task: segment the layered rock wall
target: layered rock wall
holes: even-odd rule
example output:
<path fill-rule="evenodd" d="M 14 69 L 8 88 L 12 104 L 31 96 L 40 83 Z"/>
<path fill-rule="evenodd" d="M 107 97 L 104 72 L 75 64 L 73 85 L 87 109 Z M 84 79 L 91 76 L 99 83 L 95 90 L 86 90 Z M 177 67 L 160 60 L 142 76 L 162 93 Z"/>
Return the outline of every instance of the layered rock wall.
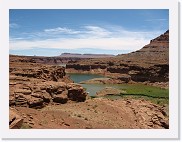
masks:
<path fill-rule="evenodd" d="M 9 105 L 12 106 L 17 106 L 35 108 L 41 108 L 50 103 L 59 103 L 61 104 L 66 103 L 69 101 L 85 101 L 87 95 L 83 88 L 80 85 L 72 83 L 74 81 L 72 81 L 67 77 L 65 72 L 65 68 L 60 66 L 45 65 L 36 63 L 28 62 L 30 58 L 15 56 L 10 56 L 10 71 L 9 69 L 10 77 L 10 94 Z"/>

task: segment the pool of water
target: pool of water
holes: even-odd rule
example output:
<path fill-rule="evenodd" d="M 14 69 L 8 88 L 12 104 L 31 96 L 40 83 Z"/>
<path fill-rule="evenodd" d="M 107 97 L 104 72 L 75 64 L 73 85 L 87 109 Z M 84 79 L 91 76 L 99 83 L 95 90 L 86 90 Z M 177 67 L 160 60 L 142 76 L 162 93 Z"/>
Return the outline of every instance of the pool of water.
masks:
<path fill-rule="evenodd" d="M 141 84 L 81 84 L 86 90 L 89 94 L 91 96 L 95 96 L 96 92 L 97 92 L 105 88 L 106 87 L 110 87 L 118 89 L 125 90 L 127 92 L 126 95 L 145 96 L 149 96 L 155 98 L 168 98 L 169 96 L 169 89 L 163 89 L 156 87 L 149 86 Z M 80 82 L 95 78 L 104 78 L 104 76 L 92 74 L 88 74 L 74 73 L 70 73 L 72 74 L 68 74 L 72 80 L 76 83 L 80 83 Z"/>
<path fill-rule="evenodd" d="M 72 80 L 76 83 L 79 83 L 83 81 L 89 80 L 95 78 L 103 78 L 105 77 L 100 75 L 94 74 L 90 74 L 76 73 L 67 73 L 67 75 L 69 75 Z"/>

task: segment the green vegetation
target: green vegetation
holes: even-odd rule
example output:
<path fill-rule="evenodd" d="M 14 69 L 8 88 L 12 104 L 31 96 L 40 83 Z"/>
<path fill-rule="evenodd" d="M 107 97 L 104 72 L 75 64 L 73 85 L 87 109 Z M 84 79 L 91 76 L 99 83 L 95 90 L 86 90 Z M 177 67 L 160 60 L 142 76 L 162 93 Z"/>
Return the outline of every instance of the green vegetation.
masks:
<path fill-rule="evenodd" d="M 135 84 L 131 85 L 123 85 L 121 89 L 127 92 L 122 94 L 123 95 L 128 95 L 143 96 L 155 98 L 168 99 L 169 97 L 169 89 L 162 89 L 158 87 L 149 86 L 145 85 L 138 84 Z"/>
<path fill-rule="evenodd" d="M 125 84 L 127 85 L 123 85 L 117 89 L 120 89 L 126 91 L 126 93 L 123 93 L 117 96 L 105 96 L 108 98 L 113 99 L 111 100 L 123 98 L 128 98 L 128 97 L 136 99 L 144 99 L 152 102 L 156 104 L 161 105 L 168 104 L 169 102 L 169 89 L 162 89 L 158 87 L 149 86 L 140 84 L 129 84 L 131 85 Z"/>
<path fill-rule="evenodd" d="M 129 97 L 135 99 L 144 99 L 152 102 L 153 103 L 157 104 L 158 105 L 163 105 L 167 104 L 168 105 L 169 104 L 169 100 L 167 99 L 165 99 L 161 98 L 163 99 L 159 98 L 155 98 L 143 96 L 127 95 L 124 95 L 123 98 L 128 98 Z"/>

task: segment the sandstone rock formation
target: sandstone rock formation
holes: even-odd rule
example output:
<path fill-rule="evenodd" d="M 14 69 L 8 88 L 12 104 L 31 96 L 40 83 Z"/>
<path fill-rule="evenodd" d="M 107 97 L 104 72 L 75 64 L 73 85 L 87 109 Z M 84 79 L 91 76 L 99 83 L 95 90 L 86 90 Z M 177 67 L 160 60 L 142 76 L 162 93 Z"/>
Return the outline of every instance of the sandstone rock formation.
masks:
<path fill-rule="evenodd" d="M 47 104 L 51 102 L 61 103 L 65 103 L 69 100 L 80 102 L 81 101 L 85 101 L 87 96 L 86 92 L 85 91 L 81 85 L 72 83 L 69 83 L 67 84 L 63 82 L 56 82 L 52 81 L 42 82 L 36 82 L 32 81 L 32 84 L 25 84 L 27 83 L 22 84 L 10 85 L 10 100 L 9 102 L 10 106 L 22 106 L 27 107 L 40 108 Z M 18 89 L 22 87 L 22 86 L 26 86 L 31 89 L 31 92 L 27 93 L 24 89 Z"/>
<path fill-rule="evenodd" d="M 45 106 L 50 103 L 58 103 L 62 104 L 67 102 L 68 100 L 80 102 L 78 101 L 85 101 L 87 96 L 87 95 L 83 88 L 78 84 L 71 83 L 72 81 L 66 76 L 65 69 L 64 67 L 47 65 L 43 64 L 29 62 L 29 58 L 16 56 L 10 56 L 10 94 L 9 105 L 12 106 L 17 106 L 33 108 L 41 108 Z"/>
<path fill-rule="evenodd" d="M 15 110 L 11 109 L 9 109 L 9 128 L 12 129 L 17 129 L 21 128 L 21 127 L 23 123 L 23 118 L 19 115 L 17 114 Z"/>
<path fill-rule="evenodd" d="M 47 80 L 58 81 L 64 77 L 65 75 L 64 67 L 52 66 L 45 65 L 34 63 L 28 62 L 29 60 L 25 58 L 19 59 L 21 57 L 11 56 L 10 57 L 10 66 L 9 71 L 10 69 L 10 74 L 15 76 L 17 77 L 21 76 L 20 77 L 34 78 Z"/>
<path fill-rule="evenodd" d="M 80 84 L 71 83 L 67 85 L 68 93 L 68 98 L 73 101 L 82 102 L 86 100 L 87 94 L 84 89 L 84 88 L 79 85 Z"/>

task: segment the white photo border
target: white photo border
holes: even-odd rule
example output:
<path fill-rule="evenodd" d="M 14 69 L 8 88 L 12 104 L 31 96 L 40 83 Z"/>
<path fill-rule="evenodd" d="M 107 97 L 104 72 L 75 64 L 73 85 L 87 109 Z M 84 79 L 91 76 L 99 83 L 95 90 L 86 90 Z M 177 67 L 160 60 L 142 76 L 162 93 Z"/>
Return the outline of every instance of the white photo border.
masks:
<path fill-rule="evenodd" d="M 0 76 L 1 85 L 0 86 L 1 96 L 0 103 L 1 121 L 0 119 L 1 134 L 3 139 L 25 138 L 60 139 L 78 139 L 82 138 L 87 139 L 87 138 L 104 139 L 150 139 L 179 139 L 179 100 L 178 102 L 179 94 L 179 81 L 178 74 L 179 76 L 178 45 L 178 1 L 176 0 L 136 0 L 128 0 L 124 1 L 120 0 L 107 0 L 103 1 L 95 0 L 42 0 L 0 0 L 0 41 L 1 45 L 0 60 L 1 61 L 0 66 L 1 71 Z M 169 9 L 169 129 L 26 129 L 19 129 L 17 130 L 13 129 L 9 129 L 9 9 Z"/>

